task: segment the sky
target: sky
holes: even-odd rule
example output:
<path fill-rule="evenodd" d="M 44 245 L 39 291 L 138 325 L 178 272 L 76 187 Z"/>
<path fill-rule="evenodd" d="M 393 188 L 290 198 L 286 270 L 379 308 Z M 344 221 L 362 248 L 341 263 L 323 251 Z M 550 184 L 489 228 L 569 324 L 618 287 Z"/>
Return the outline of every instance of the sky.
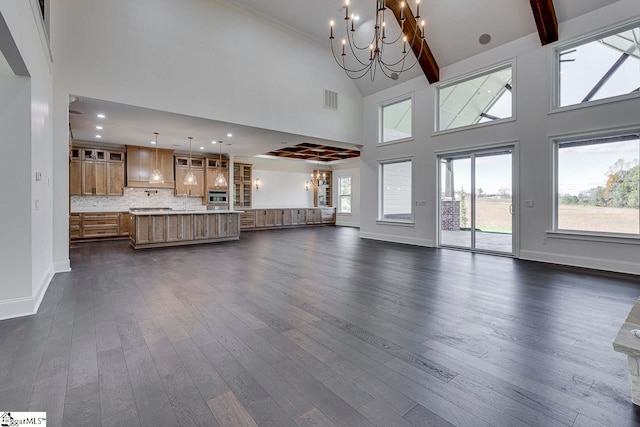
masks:
<path fill-rule="evenodd" d="M 630 164 L 636 164 L 640 158 L 640 140 L 560 149 L 558 154 L 559 176 L 559 194 L 576 194 L 598 186 L 605 186 L 608 177 L 607 171 L 620 157 Z M 578 47 L 565 49 L 567 53 L 561 56 L 563 60 L 574 60 L 561 63 L 560 86 L 561 106 L 579 104 L 616 61 L 620 59 L 622 53 L 598 41 L 594 41 Z M 511 168 L 510 155 L 478 158 L 476 165 L 476 189 L 481 188 L 485 194 L 496 194 L 501 187 L 511 188 Z M 636 46 L 632 54 L 594 96 L 591 100 L 596 100 L 630 93 L 640 86 L 640 49 Z M 463 185 L 466 192 L 470 192 L 470 159 L 454 160 L 454 185 L 457 192 Z M 511 95 L 507 91 L 489 112 L 499 117 L 509 117 L 511 109 Z M 640 38 L 640 32 L 637 28 L 634 35 L 630 30 L 622 34 L 629 38 Z M 604 40 L 622 45 L 619 37 L 613 36 Z M 625 48 L 634 46 L 625 42 Z"/>

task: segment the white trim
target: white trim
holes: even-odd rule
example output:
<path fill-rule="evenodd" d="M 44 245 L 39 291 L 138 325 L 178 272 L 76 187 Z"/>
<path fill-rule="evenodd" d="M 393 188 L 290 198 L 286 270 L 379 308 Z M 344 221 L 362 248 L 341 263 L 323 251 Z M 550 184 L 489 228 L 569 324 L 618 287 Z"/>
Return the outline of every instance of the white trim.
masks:
<path fill-rule="evenodd" d="M 0 301 L 0 320 L 4 320 L 14 318 L 32 315 L 36 314 L 45 294 L 54 275 L 53 265 L 51 265 L 39 285 L 37 290 L 33 296 L 13 299 L 4 301 Z"/>
<path fill-rule="evenodd" d="M 47 64 L 49 68 L 49 71 L 52 71 L 52 61 L 53 63 L 52 53 L 50 47 L 49 37 L 46 30 L 44 21 L 42 15 L 40 11 L 40 7 L 37 0 L 30 0 L 31 7 L 34 17 L 43 49 L 47 58 Z"/>
<path fill-rule="evenodd" d="M 402 226 L 411 227 L 415 227 L 415 222 L 413 221 L 392 220 L 386 219 L 378 219 L 377 221 L 376 219 L 376 224 L 383 225 Z"/>
<path fill-rule="evenodd" d="M 360 224 L 357 222 L 339 222 L 337 221 L 335 225 L 338 226 L 343 227 L 360 228 Z"/>
<path fill-rule="evenodd" d="M 469 72 L 457 77 L 444 81 L 438 82 L 434 84 L 434 130 L 431 136 L 445 135 L 450 133 L 472 129 L 480 128 L 491 125 L 517 121 L 517 56 L 515 56 L 476 70 Z M 486 75 L 499 70 L 511 67 L 512 75 L 511 89 L 512 101 L 512 116 L 488 122 L 474 124 L 443 130 L 439 130 L 440 104 L 440 89 L 462 83 L 468 80 Z"/>
<path fill-rule="evenodd" d="M 398 236 L 399 235 L 377 233 L 365 232 L 360 232 L 359 237 L 365 239 L 375 240 L 396 243 L 407 244 L 417 246 L 430 247 L 434 247 L 434 243 L 432 239 L 426 239 L 414 237 Z"/>
<path fill-rule="evenodd" d="M 610 243 L 623 244 L 640 245 L 640 235 L 636 235 L 607 233 L 588 232 L 568 230 L 548 230 L 546 233 L 548 238 L 585 241 Z"/>
<path fill-rule="evenodd" d="M 70 272 L 71 270 L 70 261 L 68 258 L 67 260 L 56 262 L 53 264 L 54 270 L 55 273 Z"/>
<path fill-rule="evenodd" d="M 386 145 L 411 141 L 415 140 L 415 92 L 411 90 L 411 92 L 386 100 L 378 104 L 378 131 L 377 146 L 381 146 Z M 383 111 L 385 107 L 400 103 L 407 100 L 411 100 L 411 136 L 409 137 L 397 139 L 389 141 L 383 141 L 384 132 Z"/>
<path fill-rule="evenodd" d="M 521 250 L 520 255 L 520 259 L 562 265 L 585 268 L 629 274 L 640 275 L 640 263 L 633 262 L 591 257 L 567 255 L 563 253 L 554 253 L 525 250 Z"/>
<path fill-rule="evenodd" d="M 378 178 L 377 191 L 378 198 L 377 203 L 378 207 L 376 221 L 378 223 L 390 223 L 394 224 L 401 223 L 414 225 L 415 223 L 415 160 L 414 156 L 404 156 L 390 159 L 380 159 L 376 161 Z M 401 221 L 387 220 L 383 219 L 383 181 L 384 177 L 383 170 L 383 165 L 388 164 L 403 163 L 406 162 L 411 162 L 412 173 L 411 176 L 411 221 Z"/>
<path fill-rule="evenodd" d="M 572 235 L 574 240 L 585 240 L 618 243 L 629 243 L 629 239 L 640 237 L 640 234 L 628 235 L 605 232 L 601 233 L 582 230 L 572 230 L 558 229 L 558 215 L 559 205 L 558 201 L 559 197 L 558 191 L 559 179 L 558 149 L 560 144 L 577 140 L 584 140 L 627 134 L 637 134 L 640 139 L 640 127 L 636 126 L 593 130 L 576 133 L 566 133 L 559 135 L 551 135 L 548 137 L 550 142 L 549 147 L 552 170 L 551 173 L 551 193 L 552 199 L 550 205 L 551 209 L 550 218 L 546 221 L 550 230 L 546 233 L 551 237 L 570 239 Z"/>
<path fill-rule="evenodd" d="M 639 98 L 640 94 L 636 93 L 623 94 L 596 100 L 576 103 L 564 106 L 560 106 L 560 66 L 559 57 L 560 51 L 569 49 L 587 44 L 606 37 L 614 35 L 627 30 L 640 27 L 640 19 L 636 16 L 634 18 L 603 27 L 561 43 L 555 43 L 550 51 L 552 65 L 550 68 L 552 74 L 550 82 L 551 94 L 550 100 L 551 102 L 549 114 L 553 114 L 567 111 L 578 110 L 584 108 Z"/>

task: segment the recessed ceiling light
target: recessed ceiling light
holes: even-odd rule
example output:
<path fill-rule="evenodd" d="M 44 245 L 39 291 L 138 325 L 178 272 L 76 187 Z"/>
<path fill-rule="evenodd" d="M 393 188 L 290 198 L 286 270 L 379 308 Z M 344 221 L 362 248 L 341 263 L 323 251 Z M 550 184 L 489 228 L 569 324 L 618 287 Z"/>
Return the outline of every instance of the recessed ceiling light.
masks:
<path fill-rule="evenodd" d="M 211 143 L 215 145 L 216 143 L 217 145 L 217 141 L 213 140 L 215 141 L 211 141 Z"/>
<path fill-rule="evenodd" d="M 154 141 L 150 141 L 150 144 L 154 145 L 157 143 Z"/>
<path fill-rule="evenodd" d="M 103 137 L 100 135 L 95 135 L 95 137 L 99 139 Z"/>
<path fill-rule="evenodd" d="M 204 150 L 204 147 L 200 147 L 200 150 Z"/>
<path fill-rule="evenodd" d="M 227 137 L 231 137 L 234 135 L 231 133 L 227 133 Z"/>
<path fill-rule="evenodd" d="M 355 15 L 354 18 L 355 21 L 359 21 L 360 19 L 359 15 Z"/>
<path fill-rule="evenodd" d="M 106 117 L 104 114 L 100 113 L 96 115 L 98 116 L 96 117 L 103 119 Z"/>
<path fill-rule="evenodd" d="M 96 126 L 96 129 L 99 130 L 103 130 L 103 127 L 101 126 Z"/>

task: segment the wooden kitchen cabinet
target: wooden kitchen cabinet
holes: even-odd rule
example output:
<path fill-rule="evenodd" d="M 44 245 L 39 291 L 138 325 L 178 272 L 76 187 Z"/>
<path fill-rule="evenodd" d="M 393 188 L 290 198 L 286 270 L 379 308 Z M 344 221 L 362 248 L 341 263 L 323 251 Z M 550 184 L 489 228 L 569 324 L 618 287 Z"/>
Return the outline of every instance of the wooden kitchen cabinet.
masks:
<path fill-rule="evenodd" d="M 124 195 L 124 163 L 125 155 L 124 151 L 112 151 L 101 149 L 82 147 L 72 147 L 70 154 L 69 175 L 69 191 L 70 195 L 89 195 L 93 196 L 120 195 Z"/>
<path fill-rule="evenodd" d="M 106 170 L 107 178 L 107 195 L 124 195 L 124 186 L 125 184 L 124 179 L 125 175 L 124 170 L 124 152 L 120 152 L 108 151 L 107 172 Z"/>
<path fill-rule="evenodd" d="M 127 163 L 126 167 L 127 173 L 127 187 L 148 188 L 169 188 L 173 189 L 175 185 L 174 172 L 174 159 L 172 150 L 162 149 L 158 149 L 158 167 L 161 171 L 165 182 L 162 184 L 153 184 L 149 183 L 151 173 L 155 168 L 156 153 L 155 148 L 132 146 L 127 146 Z"/>
<path fill-rule="evenodd" d="M 71 213 L 69 217 L 69 234 L 70 240 L 79 239 L 81 236 L 81 213 Z"/>
<path fill-rule="evenodd" d="M 275 210 L 271 209 L 264 209 L 255 211 L 256 217 L 256 227 L 271 227 L 275 226 Z"/>
<path fill-rule="evenodd" d="M 82 160 L 82 195 L 107 195 L 107 165 L 104 161 Z"/>
<path fill-rule="evenodd" d="M 239 209 L 246 208 L 250 208 L 252 204 L 252 165 L 241 163 L 234 163 L 234 207 Z"/>
<path fill-rule="evenodd" d="M 295 209 L 287 208 L 265 209 L 255 209 L 243 211 L 240 215 L 240 229 L 244 230 L 259 229 L 285 228 L 294 227 L 324 225 L 330 225 L 335 224 L 336 215 L 334 207 L 327 207 L 323 208 L 305 208 Z"/>
<path fill-rule="evenodd" d="M 82 164 L 81 160 L 77 159 L 72 159 L 69 164 L 69 192 L 70 196 L 78 195 L 82 195 Z"/>
<path fill-rule="evenodd" d="M 205 180 L 206 184 L 205 189 L 208 190 L 223 190 L 228 189 L 228 185 L 224 186 L 216 187 L 215 184 L 215 180 L 218 174 L 218 170 L 222 173 L 228 183 L 229 178 L 228 159 L 222 159 L 221 162 L 219 158 L 214 159 L 212 158 L 206 158 L 205 161 Z"/>
<path fill-rule="evenodd" d="M 84 213 L 71 213 L 70 216 L 69 230 L 70 240 L 74 241 L 83 240 L 96 240 L 96 239 L 125 237 L 129 236 L 129 225 L 130 221 L 128 212 L 88 212 Z"/>
<path fill-rule="evenodd" d="M 185 213 L 181 212 L 170 214 L 130 214 L 131 227 L 130 234 L 131 245 L 136 249 L 151 247 L 157 247 L 207 243 L 230 240 L 239 240 L 239 212 L 229 213 L 206 212 L 198 213 Z"/>
<path fill-rule="evenodd" d="M 176 176 L 175 189 L 175 195 L 180 196 L 205 197 L 205 174 L 204 169 L 205 159 L 199 158 L 191 158 L 191 170 L 196 178 L 196 184 L 192 185 L 185 185 L 184 180 L 189 171 L 189 157 L 175 157 L 175 172 Z"/>
<path fill-rule="evenodd" d="M 312 209 L 307 209 L 306 218 L 306 223 L 309 224 L 321 224 L 322 222 L 322 212 L 320 208 L 314 208 Z"/>

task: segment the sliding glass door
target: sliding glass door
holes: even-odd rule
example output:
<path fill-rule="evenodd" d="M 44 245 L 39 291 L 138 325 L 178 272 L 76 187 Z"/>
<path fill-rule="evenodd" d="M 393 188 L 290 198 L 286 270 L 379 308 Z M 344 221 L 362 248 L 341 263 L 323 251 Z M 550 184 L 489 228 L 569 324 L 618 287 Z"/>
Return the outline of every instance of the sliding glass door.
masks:
<path fill-rule="evenodd" d="M 513 254 L 513 207 L 512 203 L 513 185 L 513 147 L 502 148 L 461 154 L 443 155 L 439 157 L 440 173 L 440 222 L 439 245 L 443 247 L 452 247 L 505 254 Z"/>

